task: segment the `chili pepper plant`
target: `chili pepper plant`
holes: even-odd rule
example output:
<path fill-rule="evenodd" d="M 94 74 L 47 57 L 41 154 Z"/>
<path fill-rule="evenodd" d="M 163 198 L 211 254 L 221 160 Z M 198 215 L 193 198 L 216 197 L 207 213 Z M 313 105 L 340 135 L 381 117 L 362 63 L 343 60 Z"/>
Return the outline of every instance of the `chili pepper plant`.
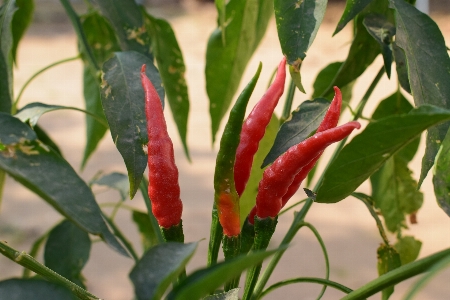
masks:
<path fill-rule="evenodd" d="M 30 78 L 17 95 L 13 94 L 14 73 L 20 41 L 33 18 L 34 1 L 5 0 L 0 9 L 0 191 L 8 188 L 4 178 L 11 177 L 52 206 L 64 218 L 34 242 L 30 251 L 17 251 L 13 242 L 0 238 L 0 254 L 24 267 L 23 277 L 0 280 L 0 299 L 101 299 L 89 291 L 95 280 L 86 282 L 82 274 L 94 241 L 105 243 L 114 251 L 130 259 L 129 279 L 134 287 L 133 299 L 259 299 L 286 285 L 296 284 L 300 300 L 304 281 L 322 286 L 318 300 L 335 288 L 342 299 L 364 299 L 376 294 L 388 300 L 398 283 L 417 276 L 404 299 L 411 299 L 428 280 L 450 265 L 450 247 L 418 259 L 422 242 L 407 233 L 424 203 L 420 187 L 426 176 L 432 177 L 436 202 L 444 214 L 450 217 L 450 133 L 450 59 L 443 35 L 431 17 L 415 8 L 413 0 L 381 0 L 347 1 L 332 38 L 339 39 L 339 32 L 345 27 L 352 27 L 353 37 L 348 43 L 348 56 L 342 61 L 332 63 L 318 71 L 312 90 L 302 86 L 302 65 L 321 25 L 328 5 L 327 0 L 245 0 L 216 1 L 217 24 L 206 42 L 205 73 L 213 147 L 218 150 L 210 199 L 203 199 L 203 207 L 209 211 L 210 234 L 206 242 L 194 241 L 183 227 L 191 221 L 183 216 L 183 192 L 180 188 L 177 160 L 190 158 L 190 148 L 187 142 L 189 106 L 190 102 L 182 51 L 170 23 L 154 16 L 152 10 L 129 0 L 86 0 L 83 7 L 75 10 L 69 0 L 59 0 L 78 38 L 79 56 L 53 63 Z M 374 266 L 380 276 L 361 286 L 348 286 L 330 277 L 329 250 L 316 227 L 306 221 L 311 207 L 340 202 L 345 199 L 362 202 L 379 235 L 380 246 L 373 250 Z M 80 170 L 70 165 L 49 133 L 40 127 L 38 120 L 42 114 L 71 107 L 54 104 L 33 103 L 20 105 L 21 94 L 30 81 L 48 68 L 72 60 L 82 61 L 85 108 L 75 108 L 86 113 L 86 145 Z M 323 277 L 299 277 L 268 284 L 274 269 L 301 228 L 311 229 L 322 249 L 327 270 Z M 124 162 L 123 171 L 98 175 L 87 183 L 79 175 L 103 138 L 112 139 Z M 257 70 L 245 70 L 274 17 L 280 44 L 272 46 L 280 49 L 278 66 L 260 65 Z M 128 208 L 142 238 L 143 251 L 138 251 L 115 219 L 116 211 Z M 92 189 L 93 184 L 120 190 L 121 196 L 112 213 L 98 203 Z M 372 92 L 385 75 L 398 89 L 386 99 L 372 99 Z M 264 95 L 253 105 L 248 105 L 256 85 L 265 85 L 258 79 L 262 72 L 275 73 Z M 280 214 L 290 213 L 290 224 L 280 244 L 271 242 Z M 190 259 L 198 247 L 209 248 L 203 266 L 193 271 L 185 271 Z M 421 137 L 425 145 L 418 179 L 413 177 L 408 165 L 418 151 Z M 383 57 L 378 73 L 369 84 L 357 81 L 378 56 Z M 163 109 L 171 111 L 179 135 L 169 137 Z M 185 157 L 175 157 L 172 139 L 181 139 Z M 126 205 L 137 195 L 145 204 L 145 212 Z M 327 159 L 320 157 L 330 144 L 335 144 Z M 242 82 L 244 71 L 255 74 L 249 82 Z M 361 100 L 351 96 L 356 89 L 364 92 Z M 370 116 L 365 109 L 370 100 L 375 109 Z M 371 192 L 359 188 L 366 181 L 370 183 Z M 292 104 L 300 97 L 304 100 L 296 107 Z M 274 111 L 277 106 L 283 109 L 279 116 Z M 277 133 L 269 138 L 269 127 Z"/>

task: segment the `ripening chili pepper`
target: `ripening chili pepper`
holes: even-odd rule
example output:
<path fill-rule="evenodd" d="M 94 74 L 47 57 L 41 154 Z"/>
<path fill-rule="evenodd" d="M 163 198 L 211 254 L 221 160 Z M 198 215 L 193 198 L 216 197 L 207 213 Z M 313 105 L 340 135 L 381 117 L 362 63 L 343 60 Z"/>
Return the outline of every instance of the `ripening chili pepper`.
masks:
<path fill-rule="evenodd" d="M 340 126 L 333 128 L 314 134 L 313 136 L 290 148 L 282 155 L 269 167 L 264 171 L 262 180 L 260 182 L 256 202 L 256 214 L 260 219 L 277 216 L 282 207 L 282 198 L 286 193 L 289 187 L 300 170 L 307 165 L 320 153 L 331 144 L 341 140 L 346 137 L 355 129 L 360 129 L 360 123 L 353 121 Z"/>
<path fill-rule="evenodd" d="M 328 129 L 336 127 L 339 120 L 341 110 L 342 100 L 342 96 L 341 92 L 338 87 L 334 87 L 335 92 L 335 96 L 332 101 L 325 115 L 316 132 L 316 133 L 321 132 Z M 295 177 L 293 181 L 289 187 L 286 193 L 282 198 L 282 206 L 283 208 L 288 201 L 297 191 L 303 181 L 319 159 L 323 152 L 322 150 L 313 160 L 303 167 Z M 256 207 L 255 205 L 249 214 L 248 220 L 252 225 L 254 222 L 254 217 L 256 214 Z"/>
<path fill-rule="evenodd" d="M 253 109 L 247 118 L 242 128 L 239 145 L 236 154 L 236 161 L 234 167 L 234 176 L 237 193 L 241 196 L 249 179 L 254 156 L 258 149 L 259 143 L 263 137 L 267 126 L 269 123 L 274 110 L 278 102 L 284 91 L 286 72 L 285 67 L 286 59 L 284 56 L 278 67 L 276 78 L 263 96 Z"/>
<path fill-rule="evenodd" d="M 148 193 L 152 203 L 152 211 L 160 227 L 167 229 L 180 224 L 182 212 L 182 203 L 180 197 L 180 189 L 178 181 L 178 170 L 175 164 L 173 147 L 172 142 L 168 134 L 162 106 L 160 98 L 155 88 L 145 73 L 146 67 L 144 64 L 141 69 L 141 81 L 145 94 L 145 112 L 147 121 L 148 143 L 148 152 L 149 184 Z"/>
<path fill-rule="evenodd" d="M 220 142 L 220 148 L 217 155 L 215 172 L 214 177 L 215 201 L 217 208 L 220 223 L 223 229 L 224 236 L 237 236 L 240 232 L 240 222 L 239 199 L 235 186 L 233 168 L 235 163 L 236 151 L 237 150 L 246 108 L 249 100 L 260 74 L 261 68 L 261 63 L 255 75 L 238 98 L 231 111 Z"/>

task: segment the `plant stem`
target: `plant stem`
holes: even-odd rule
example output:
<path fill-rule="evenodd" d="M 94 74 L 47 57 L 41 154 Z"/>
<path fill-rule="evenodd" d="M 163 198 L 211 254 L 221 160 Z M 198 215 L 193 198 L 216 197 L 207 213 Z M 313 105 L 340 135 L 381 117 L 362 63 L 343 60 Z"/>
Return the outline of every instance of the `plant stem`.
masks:
<path fill-rule="evenodd" d="M 339 283 L 321 278 L 309 277 L 300 277 L 278 282 L 278 283 L 274 284 L 265 290 L 261 293 L 260 298 L 262 298 L 272 291 L 276 289 L 289 284 L 306 282 L 307 283 L 312 283 L 323 284 L 321 285 L 332 287 L 343 292 L 348 294 L 349 293 L 353 291 L 353 290 Z"/>
<path fill-rule="evenodd" d="M 292 107 L 293 99 L 295 93 L 296 87 L 294 82 L 291 78 L 288 91 L 286 98 L 285 105 L 284 105 L 282 114 L 280 118 L 280 125 L 284 123 L 289 117 L 290 116 Z"/>
<path fill-rule="evenodd" d="M 120 240 L 132 256 L 135 261 L 137 262 L 139 259 L 132 245 L 123 234 L 120 230 L 115 224 L 113 220 L 112 220 L 106 215 L 102 212 L 102 214 L 104 218 L 110 227 L 112 228 L 114 235 L 116 235 Z"/>
<path fill-rule="evenodd" d="M 10 259 L 16 263 L 21 265 L 44 277 L 46 279 L 53 282 L 60 284 L 64 286 L 74 293 L 79 299 L 86 300 L 99 299 L 99 298 L 57 273 L 40 263 L 31 256 L 25 252 L 20 252 L 8 246 L 4 242 L 0 241 L 0 253 Z"/>
<path fill-rule="evenodd" d="M 280 244 L 280 248 L 285 250 L 277 251 L 272 258 L 264 271 L 262 275 L 257 283 L 253 293 L 254 298 L 258 298 L 272 273 L 282 256 L 286 250 L 286 248 L 290 243 L 298 231 L 304 223 L 304 219 L 306 215 L 313 203 L 312 199 L 308 198 L 301 210 L 296 215 L 288 231 Z"/>
<path fill-rule="evenodd" d="M 18 96 L 13 104 L 12 110 L 12 114 L 15 114 L 17 111 L 17 106 L 25 89 L 31 82 L 34 79 L 39 75 L 49 69 L 53 67 L 61 64 L 79 59 L 82 56 L 78 55 L 73 57 L 57 61 L 43 68 L 32 75 L 25 83 L 19 92 Z"/>
<path fill-rule="evenodd" d="M 212 212 L 212 218 L 210 230 L 210 236 L 207 261 L 207 266 L 209 267 L 217 263 L 218 254 L 223 234 L 223 229 L 219 221 L 217 207 L 216 208 L 216 203 L 214 201 Z"/>
<path fill-rule="evenodd" d="M 365 204 L 373 218 L 375 219 L 380 235 L 387 246 L 390 244 L 385 231 L 384 230 L 382 223 L 376 212 L 373 207 L 363 194 L 359 193 L 351 193 L 353 194 L 351 195 L 360 200 Z"/>
<path fill-rule="evenodd" d="M 158 224 L 156 219 L 153 214 L 152 211 L 151 201 L 148 195 L 148 179 L 143 176 L 142 180 L 139 187 L 140 190 L 147 208 L 147 213 L 149 217 L 150 221 L 152 225 L 152 229 L 154 234 L 157 238 L 157 244 L 160 244 L 165 242 L 161 232 L 159 229 L 159 224 Z"/>
<path fill-rule="evenodd" d="M 340 300 L 354 300 L 367 298 L 377 293 L 390 286 L 392 286 L 407 279 L 429 270 L 433 266 L 441 261 L 450 257 L 450 248 L 449 248 L 429 256 L 402 266 L 396 269 L 390 271 L 371 281 L 360 288 L 355 290 Z"/>

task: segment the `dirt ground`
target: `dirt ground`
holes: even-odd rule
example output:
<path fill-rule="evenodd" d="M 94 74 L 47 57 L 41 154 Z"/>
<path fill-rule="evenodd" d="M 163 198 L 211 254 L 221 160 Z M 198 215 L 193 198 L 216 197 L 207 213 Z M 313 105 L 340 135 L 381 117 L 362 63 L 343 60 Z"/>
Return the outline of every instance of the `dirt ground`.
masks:
<path fill-rule="evenodd" d="M 184 155 L 171 116 L 167 113 L 169 130 L 174 142 L 184 206 L 183 221 L 187 242 L 200 241 L 199 248 L 188 267 L 188 273 L 205 265 L 213 194 L 212 180 L 217 146 L 211 147 L 210 124 L 204 78 L 206 40 L 215 27 L 216 13 L 213 4 L 201 4 L 195 1 L 185 1 L 181 7 L 158 7 L 149 10 L 153 15 L 168 19 L 175 31 L 185 58 L 191 106 L 188 141 L 193 162 L 189 164 Z M 349 198 L 335 205 L 314 204 L 307 217 L 307 221 L 315 225 L 326 243 L 330 257 L 331 279 L 355 289 L 377 277 L 376 264 L 376 250 L 381 242 L 375 223 L 361 202 Z M 19 46 L 18 67 L 15 72 L 15 93 L 34 72 L 55 61 L 77 55 L 77 47 L 75 35 L 58 3 L 43 1 L 32 27 Z M 62 219 L 53 208 L 8 177 L 0 213 L 0 237 L 16 249 L 28 251 L 33 241 Z M 117 254 L 100 242 L 93 246 L 90 260 L 83 273 L 87 280 L 88 289 L 94 294 L 109 300 L 132 299 L 132 285 L 127 276 L 133 261 Z M 84 107 L 81 87 L 82 65 L 77 60 L 54 68 L 37 77 L 24 94 L 21 104 L 35 102 Z M 312 93 L 312 82 L 319 70 L 331 62 L 345 59 L 352 32 L 348 27 L 331 40 L 331 36 L 344 7 L 340 3 L 329 7 L 323 24 L 302 68 L 303 83 L 308 93 Z M 437 205 L 429 175 L 422 187 L 425 197 L 424 205 L 418 214 L 418 223 L 404 233 L 415 236 L 423 242 L 420 258 L 450 246 L 450 220 Z M 300 276 L 323 277 L 325 272 L 322 252 L 313 234 L 302 229 L 282 259 L 269 283 Z M 84 115 L 73 111 L 59 111 L 44 115 L 39 122 L 60 145 L 65 157 L 79 171 L 84 145 Z M 265 37 L 251 61 L 242 81 L 242 86 L 248 81 L 261 60 L 264 66 L 257 89 L 251 101 L 255 103 L 263 93 L 272 71 L 282 56 L 277 38 L 275 23 L 272 19 Z M 85 180 L 91 179 L 99 170 L 125 172 L 125 167 L 108 133 L 84 170 L 79 172 Z M 422 290 L 417 299 L 441 300 L 450 298 L 450 268 L 437 276 Z M 287 299 L 315 299 L 321 287 L 308 284 L 296 284 L 268 295 L 267 299 L 278 299 L 281 295 Z M 354 99 L 360 99 L 382 64 L 382 60 L 378 59 L 355 84 Z M 128 211 L 124 210 L 117 215 L 117 220 L 123 231 L 129 234 L 131 241 L 137 243 L 139 238 Z M 450 45 L 450 16 L 441 9 L 431 7 L 433 16 L 443 32 L 446 40 Z M 374 102 L 391 94 L 397 86 L 395 80 L 389 81 L 385 76 L 370 99 Z M 0 256 L 0 279 L 21 275 L 22 268 Z M 278 245 L 292 220 L 292 213 L 281 216 L 271 247 Z M 397 286 L 393 299 L 400 299 L 419 278 L 413 278 Z M 97 189 L 96 194 L 100 204 L 118 200 L 118 194 Z M 419 173 L 423 146 L 411 165 L 416 177 Z M 334 300 L 342 297 L 342 293 L 329 288 L 323 299 Z M 142 198 L 138 196 L 126 204 L 144 209 Z M 294 107 L 309 97 L 297 92 Z M 357 190 L 368 191 L 370 185 L 364 184 Z M 363 115 L 370 115 L 373 108 L 369 105 Z"/>

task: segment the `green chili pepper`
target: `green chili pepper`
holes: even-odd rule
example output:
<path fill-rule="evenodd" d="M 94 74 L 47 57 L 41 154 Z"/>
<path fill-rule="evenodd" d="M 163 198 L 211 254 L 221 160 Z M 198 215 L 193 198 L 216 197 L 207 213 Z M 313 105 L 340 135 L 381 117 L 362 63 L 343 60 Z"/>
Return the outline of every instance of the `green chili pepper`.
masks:
<path fill-rule="evenodd" d="M 208 260 L 209 265 L 214 264 L 217 259 L 217 254 L 218 248 L 217 244 L 221 241 L 217 236 L 222 226 L 223 230 L 223 234 L 228 237 L 235 237 L 240 235 L 240 228 L 239 197 L 236 191 L 234 180 L 234 172 L 233 172 L 236 153 L 240 138 L 240 134 L 247 105 L 260 74 L 262 66 L 260 64 L 256 73 L 252 79 L 240 95 L 231 111 L 221 139 L 220 146 L 216 161 L 216 165 L 214 177 L 215 201 L 215 207 L 218 213 L 213 213 L 213 218 L 211 228 L 211 233 Z M 227 251 L 225 258 L 231 252 Z M 225 238 L 224 242 L 229 240 Z M 230 248 L 224 245 L 226 249 Z M 221 221 L 219 225 L 217 221 Z"/>

